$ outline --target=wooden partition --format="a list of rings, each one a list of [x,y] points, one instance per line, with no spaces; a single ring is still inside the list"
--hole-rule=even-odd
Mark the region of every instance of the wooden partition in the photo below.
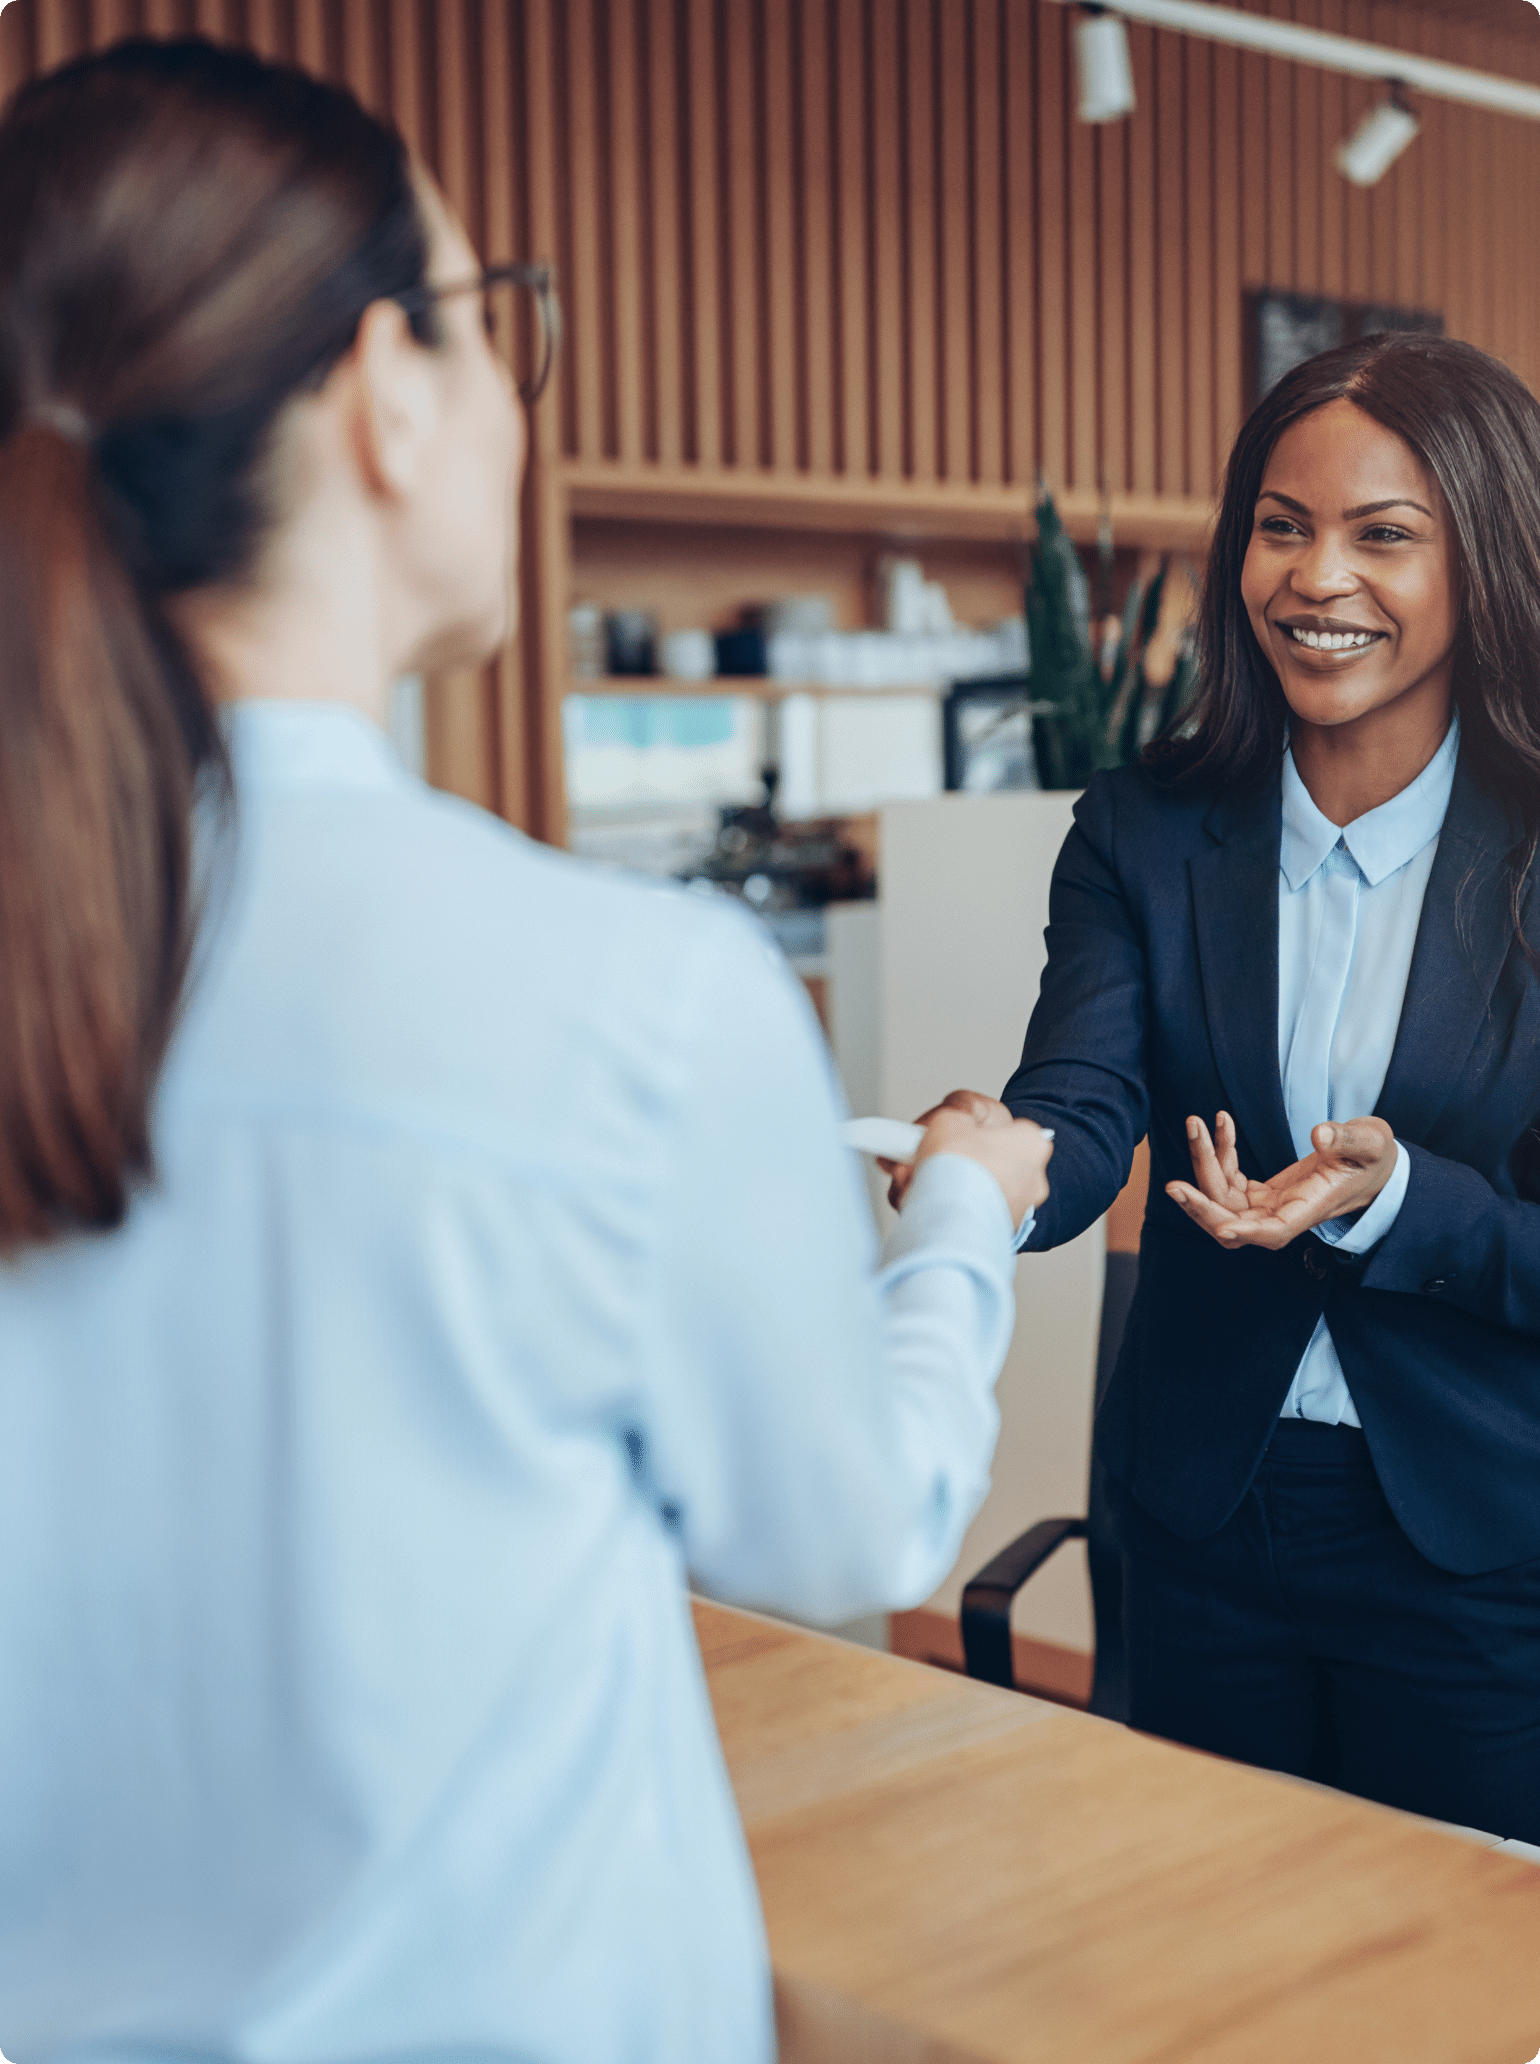
[[[1380,89],[1134,25],[1129,28],[1139,105],[1132,121],[1091,129],[1072,120],[1068,7],[1010,0],[567,0],[556,42],[567,176],[560,245],[574,328],[561,438],[583,481],[607,466],[760,470],[781,476],[1025,490],[1042,471],[1056,487],[1207,500],[1242,412],[1240,290],[1251,283],[1439,308],[1450,325],[1540,379],[1540,267],[1493,218],[1495,205],[1540,232],[1540,127],[1429,101],[1421,140],[1372,192],[1350,189],[1328,158]],[[1271,10],[1318,25],[1540,78],[1540,22],[1518,5],[1433,12],[1360,0],[1303,0]],[[1479,14],[1512,20],[1510,37],[1470,25]]]
[[[341,77],[394,119],[436,172],[488,256],[552,255],[562,275],[569,345],[553,392],[535,413],[525,508],[524,624],[517,645],[485,678],[435,685],[430,744],[439,776],[546,837],[561,837],[560,727],[573,519],[1001,541],[1027,534],[1032,488],[1044,476],[1083,536],[1106,498],[1123,543],[1197,542],[1242,407],[1242,291],[1256,285],[1421,306],[1540,385],[1540,126],[1432,100],[1422,103],[1423,135],[1372,192],[1347,187],[1329,156],[1378,91],[1371,84],[1130,25],[1139,109],[1130,121],[1092,130],[1074,121],[1069,9],[1046,0],[15,0],[0,17],[0,77],[5,83],[125,32],[202,29]],[[1540,81],[1540,18],[1519,0],[1277,0],[1255,10]]]

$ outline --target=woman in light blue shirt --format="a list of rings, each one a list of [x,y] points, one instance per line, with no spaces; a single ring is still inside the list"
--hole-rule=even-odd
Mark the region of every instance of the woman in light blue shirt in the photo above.
[[[209,45],[128,43],[24,89],[0,128],[0,1362],[0,2045],[16,2064],[69,2059],[745,2061],[773,2052],[767,1948],[688,1619],[686,1572],[718,1595],[825,1619],[919,1600],[946,1572],[987,1483],[1018,1220],[1047,1194],[1037,1127],[949,1114],[930,1128],[904,1216],[876,1271],[862,1187],[836,1137],[837,1097],[802,994],[752,922],[728,907],[581,868],[404,774],[379,723],[393,674],[476,661],[508,630],[524,418],[480,323],[483,276],[459,228],[389,134],[339,91]]]

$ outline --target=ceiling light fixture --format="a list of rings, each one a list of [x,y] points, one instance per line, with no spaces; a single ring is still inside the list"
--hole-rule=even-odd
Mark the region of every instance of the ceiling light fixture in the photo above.
[[[1074,26],[1074,52],[1078,92],[1077,115],[1082,122],[1104,125],[1132,114],[1136,104],[1129,45],[1125,25],[1118,15],[1098,6],[1083,6]]]
[[[1334,159],[1343,176],[1358,187],[1373,187],[1418,134],[1421,126],[1398,81],[1391,81],[1391,97],[1367,111],[1350,138],[1338,146]]]
[[[1479,71],[1412,52],[1205,0],[1112,0],[1121,21],[1145,24],[1378,82],[1392,77],[1422,97],[1437,97],[1540,121],[1540,83]],[[1057,0],[1057,4],[1075,6],[1080,0]]]

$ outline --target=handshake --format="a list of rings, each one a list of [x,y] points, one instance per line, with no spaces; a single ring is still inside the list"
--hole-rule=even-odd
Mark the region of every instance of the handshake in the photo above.
[[[934,1154],[954,1154],[976,1161],[993,1175],[1003,1192],[1014,1226],[1046,1200],[1050,1190],[1045,1173],[1052,1151],[1052,1133],[1027,1120],[1016,1120],[1004,1104],[977,1091],[955,1090],[915,1120],[923,1135],[911,1159],[900,1161],[878,1154],[878,1164],[892,1177],[888,1195],[892,1208],[900,1210],[917,1168]]]
[[[1239,1166],[1236,1128],[1229,1112],[1219,1112],[1212,1135],[1201,1117],[1189,1117],[1187,1131],[1194,1181],[1168,1181],[1165,1193],[1191,1220],[1225,1248],[1253,1245],[1277,1249],[1320,1225],[1362,1214],[1395,1177],[1401,1154],[1390,1126],[1377,1116],[1321,1123],[1312,1130],[1311,1152],[1265,1181],[1245,1177]],[[877,1141],[870,1142],[880,1166],[892,1176],[887,1200],[900,1210],[917,1166],[934,1153],[952,1153],[976,1160],[996,1176],[1015,1223],[1046,1200],[1053,1133],[1025,1120],[1015,1120],[1005,1105],[979,1092],[958,1089],[918,1118],[919,1144],[908,1158],[888,1158]]]

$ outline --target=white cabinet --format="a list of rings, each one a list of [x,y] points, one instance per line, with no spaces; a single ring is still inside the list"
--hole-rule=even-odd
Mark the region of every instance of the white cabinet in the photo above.
[[[880,903],[834,907],[828,925],[831,1037],[852,1106],[863,1113],[911,1118],[953,1086],[998,1093],[1015,1067],[1043,966],[1049,875],[1071,818],[1072,794],[945,795],[881,810]],[[964,1581],[1037,1518],[1085,1510],[1095,1353],[1104,1272],[1104,1230],[1100,1221],[1067,1247],[1018,1262],[1016,1335],[999,1382],[1002,1427],[991,1494],[970,1529],[956,1570],[930,1603],[955,1614]],[[1021,1596],[1015,1622],[1020,1632],[1086,1651],[1092,1642],[1083,1550],[1061,1550]]]

